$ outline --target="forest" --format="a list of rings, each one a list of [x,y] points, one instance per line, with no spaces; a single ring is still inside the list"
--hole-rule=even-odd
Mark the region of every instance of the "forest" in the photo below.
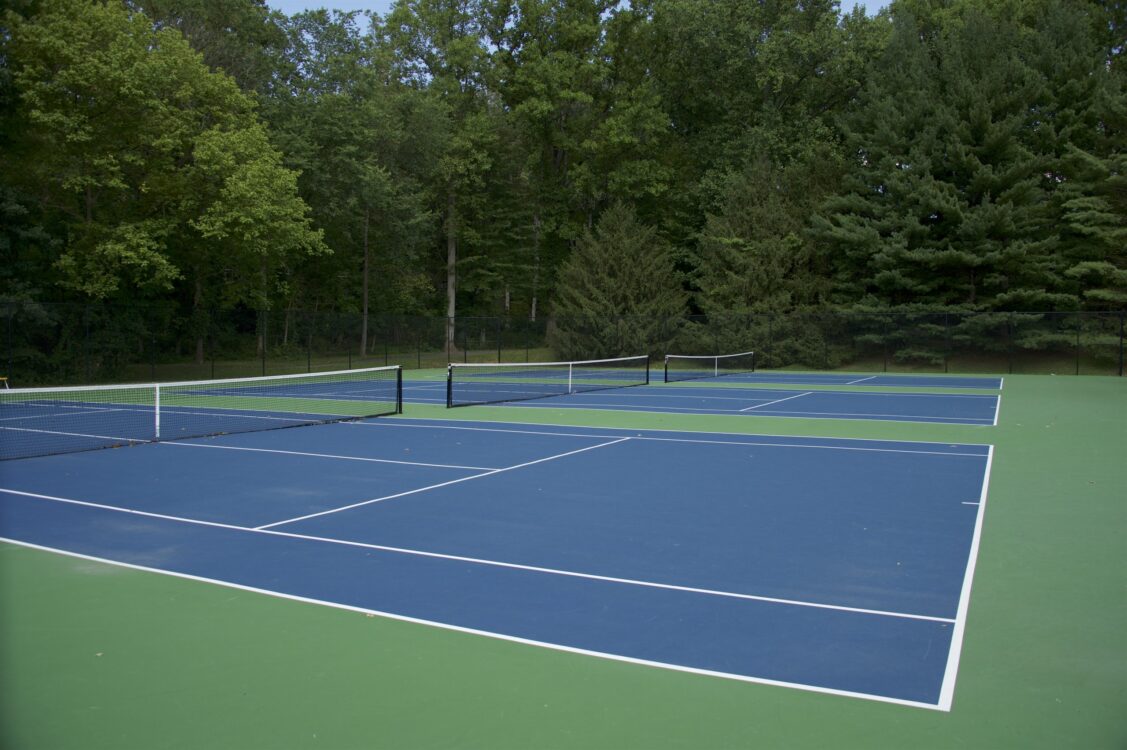
[[[505,358],[503,329],[527,331],[515,346],[568,358],[768,346],[787,327],[788,347],[776,346],[775,364],[849,365],[865,341],[897,360],[946,365],[960,339],[980,350],[1076,346],[1122,364],[1127,288],[1127,97],[1123,57],[1127,4],[1111,0],[893,0],[880,14],[843,13],[835,0],[398,0],[386,17],[364,12],[310,11],[287,18],[258,0],[7,0],[0,22],[0,291],[6,369],[33,381],[119,377],[128,363],[246,357],[291,347],[310,360],[314,339],[355,359],[423,349],[421,329],[449,359],[477,346]]]

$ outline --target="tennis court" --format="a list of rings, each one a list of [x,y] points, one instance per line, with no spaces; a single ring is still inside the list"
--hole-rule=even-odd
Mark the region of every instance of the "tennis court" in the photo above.
[[[750,437],[717,434],[554,428],[389,419],[146,445],[131,449],[29,459],[4,466],[1,527],[10,541],[525,642],[672,668],[942,709],[950,708],[989,469],[989,448],[978,446]]]
[[[398,415],[401,378],[375,372],[338,384],[274,380],[136,391],[15,395],[0,413],[0,453],[21,455],[12,442],[62,447],[0,464],[0,535],[6,591],[20,603],[4,613],[10,706],[63,705],[60,736],[134,737],[121,746],[139,746],[175,726],[170,746],[275,746],[303,731],[301,744],[346,747],[439,745],[641,747],[740,746],[766,735],[769,744],[816,747],[844,738],[845,744],[905,745],[927,735],[991,746],[1023,718],[1022,745],[1035,746],[1079,729],[1068,713],[1037,703],[1039,679],[1101,711],[1108,681],[1066,688],[1072,663],[1104,658],[1119,629],[1080,600],[1111,583],[1123,521],[1107,491],[1124,477],[1110,455],[1123,445],[1121,383],[1108,380],[1092,399],[1074,398],[1046,413],[1048,378],[1018,378],[1002,421],[986,434],[972,421],[922,423],[874,418],[806,423],[766,412],[760,420],[732,420],[726,410],[626,409],[560,408],[623,395],[784,399],[789,390],[722,387],[711,381],[602,390],[604,372],[587,392],[522,401],[553,408],[454,408],[412,401],[412,382],[441,394],[442,382],[407,380],[405,413]],[[1047,595],[1074,614],[1030,620],[1031,607]],[[249,735],[246,716],[225,716],[218,703],[270,718]],[[1074,425],[1103,430],[1105,439],[1080,451]],[[93,450],[72,442],[82,429],[121,448]],[[1084,528],[1084,555],[1061,556],[1063,535],[1077,540]],[[113,732],[138,706],[153,722]],[[44,724],[21,720],[14,736],[44,736]],[[184,723],[183,708],[219,717],[214,723]],[[1113,725],[1088,722],[1085,737],[1108,737]],[[1004,733],[985,717],[1011,716]],[[861,396],[917,395],[856,389]],[[1030,653],[1053,654],[1052,662],[1030,661]]]
[[[763,416],[959,424],[990,426],[996,424],[1000,403],[1000,395],[864,391],[770,389],[711,385],[714,381],[696,381],[685,384],[662,384],[588,391],[563,395],[529,395],[529,385],[512,378],[486,383],[474,383],[460,391],[476,398],[523,408],[590,409],[709,415]],[[417,404],[445,404],[447,399],[447,386],[441,382],[409,379],[404,386],[404,401]]]
[[[852,373],[823,373],[776,371],[756,371],[758,372],[725,374],[721,378],[726,383],[845,386],[932,388],[986,390],[1002,390],[1005,379],[997,377],[882,373],[876,374]]]

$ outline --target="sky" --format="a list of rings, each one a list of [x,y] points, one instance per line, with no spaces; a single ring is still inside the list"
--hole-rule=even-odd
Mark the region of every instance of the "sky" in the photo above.
[[[383,16],[390,10],[394,0],[267,0],[267,5],[288,15],[292,15],[305,10],[326,7],[343,11],[366,10],[371,10]]]
[[[309,9],[325,7],[347,11],[356,10],[373,10],[382,16],[387,14],[395,0],[266,0],[269,7],[283,12],[290,15]],[[841,0],[841,7],[843,12],[850,12],[855,5],[864,5],[871,15],[887,5],[889,0]]]

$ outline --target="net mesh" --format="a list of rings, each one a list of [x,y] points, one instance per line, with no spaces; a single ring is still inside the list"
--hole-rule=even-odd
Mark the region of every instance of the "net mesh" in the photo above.
[[[448,368],[447,389],[447,407],[519,401],[584,392],[649,384],[649,357],[643,356],[612,359],[546,363],[450,364]]]
[[[743,352],[734,354],[720,355],[667,355],[665,359],[665,383],[687,380],[718,377],[728,375],[755,372],[755,352]]]
[[[0,459],[24,458],[158,441],[265,430],[364,418],[402,412],[402,381],[400,366],[323,373],[157,384],[16,389],[0,390]]]

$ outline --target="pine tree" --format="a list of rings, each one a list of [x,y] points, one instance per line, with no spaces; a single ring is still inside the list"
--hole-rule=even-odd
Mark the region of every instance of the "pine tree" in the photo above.
[[[561,268],[554,307],[555,327],[552,333],[551,345],[560,356],[570,359],[601,358],[663,352],[676,333],[669,325],[669,320],[679,318],[685,314],[686,298],[670,252],[654,228],[640,223],[632,206],[618,203],[604,212],[594,229],[584,233],[575,250]]]
[[[845,191],[830,201],[812,224],[834,270],[837,302],[852,303],[864,300],[886,305],[926,304],[977,307],[1058,302],[1047,291],[1049,247],[1040,233],[1046,197],[1040,186],[1046,160],[1023,141],[1029,110],[1039,91],[1039,77],[1023,60],[1022,38],[1016,25],[970,8],[954,19],[919,19],[905,12],[896,16],[893,36],[855,111],[844,120],[848,152],[856,160]]]
[[[1107,20],[1096,3],[1041,0],[1020,3],[1001,0],[989,3],[958,2],[940,6],[908,1],[893,7],[894,34],[853,111],[843,118],[847,151],[855,160],[842,192],[827,202],[811,226],[834,273],[836,302],[847,304],[945,306],[1000,310],[1069,310],[1113,301],[1121,288],[1123,213],[1115,183],[1121,171],[1125,107],[1111,50],[1104,43]]]

